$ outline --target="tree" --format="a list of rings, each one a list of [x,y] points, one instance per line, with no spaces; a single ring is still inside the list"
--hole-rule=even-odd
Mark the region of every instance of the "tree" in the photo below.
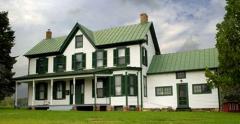
[[[0,100],[4,99],[6,96],[10,96],[14,93],[14,89],[15,85],[13,78],[14,73],[12,72],[13,64],[16,62],[15,57],[10,57],[11,49],[14,45],[14,39],[15,39],[14,35],[14,31],[12,31],[10,26],[9,25],[9,20],[7,16],[8,14],[8,12],[0,12]]]
[[[219,63],[219,67],[216,73],[213,73],[208,70],[207,69],[205,74],[208,78],[208,83],[212,86],[218,87],[220,89],[221,93],[223,96],[224,100],[231,101],[240,101],[240,0],[226,0],[226,4],[227,4],[225,8],[226,12],[224,19],[221,23],[217,24],[217,28],[216,41],[217,41],[216,46],[218,50],[219,56],[218,55]]]

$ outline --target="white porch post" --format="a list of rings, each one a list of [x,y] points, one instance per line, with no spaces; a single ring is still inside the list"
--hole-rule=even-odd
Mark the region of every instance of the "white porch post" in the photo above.
[[[75,105],[75,87],[76,81],[75,77],[73,77],[73,105]]]
[[[94,107],[96,108],[94,108],[96,112],[97,107],[96,103],[97,105],[96,101],[97,102],[96,96],[97,98],[96,87],[97,81],[97,77],[98,76],[94,75],[94,86],[95,90],[94,88],[95,95],[94,93]]]
[[[16,82],[15,85],[15,108],[17,108],[18,104],[18,98],[17,100],[18,93],[18,89],[17,91],[18,87],[18,82]]]
[[[54,104],[53,103],[53,79],[51,79],[50,84],[50,105]]]
[[[32,91],[32,102],[31,100],[32,104],[30,105],[34,106],[35,94],[35,80],[33,80]]]

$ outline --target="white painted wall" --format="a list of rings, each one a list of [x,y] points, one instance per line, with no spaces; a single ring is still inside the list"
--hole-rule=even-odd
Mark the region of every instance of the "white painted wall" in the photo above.
[[[176,79],[176,77],[175,73],[165,73],[167,74],[148,75],[148,99],[144,99],[144,108],[165,108],[170,106],[171,107],[175,109],[177,106],[177,83],[181,83],[181,79]],[[189,107],[194,108],[217,108],[219,107],[218,102],[218,93],[217,89],[212,89],[212,93],[210,94],[192,94],[192,84],[199,84],[206,83],[206,79],[204,71],[192,71],[190,72],[186,72],[186,79],[182,79],[183,81],[182,83],[188,83],[188,89],[189,103]],[[159,87],[160,86],[172,86],[173,88],[173,95],[171,96],[155,96],[155,87]]]

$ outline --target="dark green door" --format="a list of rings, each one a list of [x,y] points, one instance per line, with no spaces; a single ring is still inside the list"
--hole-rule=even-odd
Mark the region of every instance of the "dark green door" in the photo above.
[[[188,84],[186,83],[180,83],[182,84],[177,84],[177,94],[178,108],[189,108],[188,102],[189,104],[188,97]]]
[[[76,80],[75,89],[75,104],[84,104],[84,80],[82,79],[80,80]]]

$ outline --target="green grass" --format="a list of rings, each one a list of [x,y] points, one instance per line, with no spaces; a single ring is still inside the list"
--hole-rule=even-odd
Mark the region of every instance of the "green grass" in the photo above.
[[[91,112],[69,111],[49,111],[27,110],[1,109],[0,109],[0,124],[86,124],[84,123],[91,124],[240,124],[240,113],[233,113],[211,112]]]

